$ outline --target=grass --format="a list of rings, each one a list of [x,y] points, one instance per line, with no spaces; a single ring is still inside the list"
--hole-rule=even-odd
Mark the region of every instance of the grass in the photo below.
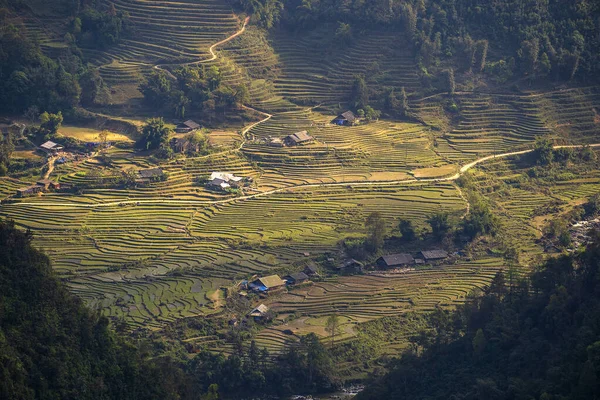
[[[74,126],[64,125],[59,129],[59,134],[67,137],[71,137],[85,142],[95,142],[99,141],[98,135],[103,131],[92,128],[86,128]],[[121,133],[113,132],[108,131],[107,141],[133,142],[133,139],[129,136]]]

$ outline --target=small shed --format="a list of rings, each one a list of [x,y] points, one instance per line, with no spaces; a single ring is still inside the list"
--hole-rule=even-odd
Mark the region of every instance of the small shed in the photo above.
[[[313,141],[314,139],[313,137],[309,135],[307,131],[300,131],[288,136],[284,138],[284,141],[287,146],[293,146],[305,144]]]
[[[33,195],[39,193],[43,192],[44,189],[43,186],[35,185],[30,186],[25,188],[21,188],[16,190],[16,197],[25,197]]]
[[[148,182],[158,180],[164,176],[164,171],[160,168],[150,168],[152,169],[147,169],[138,171],[138,181],[144,182]]]
[[[247,315],[256,319],[260,319],[265,317],[269,311],[269,309],[265,304],[261,304],[254,309]]]
[[[379,267],[386,268],[395,268],[415,263],[412,255],[407,253],[400,253],[396,254],[387,255],[380,257],[376,262]]]
[[[198,144],[193,143],[184,137],[177,137],[172,139],[170,143],[172,148],[175,152],[182,153],[186,153],[197,152],[199,148]]]
[[[43,179],[36,182],[37,185],[42,187],[46,190],[51,189],[57,190],[60,189],[60,183],[47,179]]]
[[[335,269],[337,269],[341,272],[346,273],[359,273],[363,272],[364,264],[354,259],[349,259],[347,260],[346,260]]]
[[[194,131],[202,127],[199,124],[192,120],[187,120],[176,125],[175,132],[180,133],[186,133]]]
[[[421,251],[420,253],[422,257],[426,262],[439,261],[447,258],[449,254],[445,251],[443,250],[439,250],[435,249],[437,250],[431,250]]]
[[[342,126],[349,126],[353,125],[358,121],[355,115],[352,111],[349,110],[337,116],[332,122],[334,124]]]
[[[294,285],[302,283],[308,280],[309,279],[308,275],[303,272],[298,272],[289,275],[285,277],[285,279],[290,285]]]
[[[40,149],[48,153],[53,154],[59,151],[64,149],[64,147],[52,141],[48,141],[40,145]]]
[[[219,172],[212,172],[207,185],[208,187],[216,189],[224,190],[231,187],[237,188],[241,185],[244,179],[243,177],[238,177],[234,175],[229,173]]]
[[[311,276],[317,276],[319,275],[317,266],[316,265],[311,263],[305,267],[303,271],[306,275]]]
[[[269,146],[274,147],[284,147],[284,143],[282,139],[278,138],[269,138],[268,143]]]

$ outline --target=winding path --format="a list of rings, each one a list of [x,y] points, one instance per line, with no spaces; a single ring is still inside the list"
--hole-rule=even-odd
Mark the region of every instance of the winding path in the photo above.
[[[410,179],[389,181],[362,181],[308,184],[301,184],[267,191],[254,194],[220,200],[207,201],[185,200],[158,199],[144,200],[128,200],[100,203],[89,204],[54,202],[24,202],[14,203],[14,205],[22,205],[46,207],[68,207],[91,208],[122,206],[132,204],[175,204],[205,206],[226,204],[263,197],[285,192],[290,192],[298,189],[355,186],[392,186],[416,183],[429,183],[452,182],[457,180],[469,170],[476,166],[489,160],[531,153],[534,149],[525,150],[486,156],[478,159],[461,167],[458,173],[448,177],[419,179],[417,178]],[[600,143],[585,145],[561,145],[553,146],[554,149],[567,148],[600,147]]]

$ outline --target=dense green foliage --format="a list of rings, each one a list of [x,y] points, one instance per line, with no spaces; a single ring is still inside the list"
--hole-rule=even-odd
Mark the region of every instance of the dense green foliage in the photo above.
[[[503,273],[498,274],[483,297],[474,296],[455,313],[438,310],[429,317],[432,329],[414,337],[415,348],[423,348],[422,355],[411,351],[390,365],[390,373],[369,386],[359,399],[541,399],[548,400],[557,399],[596,399],[600,394],[598,376],[600,366],[600,233],[593,232],[593,241],[583,253],[550,260],[528,279],[519,282],[507,281]]]
[[[117,11],[112,3],[108,11],[102,12],[92,8],[87,8],[73,21],[73,33],[77,36],[78,43],[86,47],[98,48],[103,49],[119,42],[121,38],[131,30],[128,12]]]
[[[461,71],[485,72],[500,83],[514,76],[539,77],[550,77],[555,79],[590,78],[597,76],[600,53],[600,3],[583,0],[566,2],[557,0],[517,0],[490,2],[479,0],[460,1],[454,0],[418,0],[398,1],[380,0],[356,2],[341,0],[290,0],[285,3],[285,24],[296,29],[313,27],[326,22],[339,21],[345,26],[344,32],[357,31],[367,26],[374,27],[389,26],[403,30],[414,45],[425,83],[430,83],[430,70],[443,72],[442,65],[452,63]],[[495,60],[488,60],[488,54],[493,52]]]
[[[166,376],[172,372],[177,374],[177,370],[172,370],[168,363],[157,360],[151,364],[144,360],[139,351],[116,336],[109,328],[108,320],[88,310],[53,276],[48,258],[30,245],[32,234],[17,231],[11,223],[0,223],[0,399],[141,399],[174,398],[174,387],[169,387],[169,382],[175,382]]]
[[[81,91],[77,80],[77,76],[59,63],[43,55],[38,45],[29,40],[23,32],[13,25],[5,24],[0,20],[0,102],[6,111],[21,112],[30,106],[35,105],[42,109],[53,111],[69,109],[78,104]]]
[[[142,134],[138,143],[138,146],[144,149],[151,149],[166,148],[167,146],[169,136],[172,132],[165,124],[163,118],[152,118],[147,121],[142,130]]]
[[[154,71],[140,87],[142,93],[147,104],[165,111],[170,112],[176,117],[184,118],[187,111],[201,112],[209,118],[215,117],[217,112],[224,113],[228,110],[235,108],[248,101],[248,88],[243,84],[234,88],[223,83],[222,74],[217,66],[211,66],[208,70],[201,66],[185,66],[176,69],[172,75],[162,70]]]

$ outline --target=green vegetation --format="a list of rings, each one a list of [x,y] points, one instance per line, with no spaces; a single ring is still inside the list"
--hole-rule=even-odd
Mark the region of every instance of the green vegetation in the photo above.
[[[156,359],[149,361],[145,355],[130,343],[117,335],[110,329],[108,319],[88,310],[52,273],[50,262],[46,256],[31,246],[32,233],[18,231],[11,222],[0,222],[0,397],[8,399],[36,399],[45,398],[78,399],[87,398],[92,399],[177,398],[177,373],[168,360]]]
[[[600,254],[600,235],[595,231],[592,244],[582,253],[550,260],[532,274],[531,278],[508,284],[505,273],[499,272],[483,297],[473,296],[454,313],[439,310],[429,318],[431,329],[413,338],[417,351],[406,352],[402,358],[391,363],[389,374],[371,384],[357,399],[401,398],[406,399],[423,399],[455,397],[469,399],[492,398],[497,399],[520,398],[551,399],[555,398],[590,399],[597,397],[600,390],[597,382],[599,334],[598,326],[600,299],[597,288]]]

